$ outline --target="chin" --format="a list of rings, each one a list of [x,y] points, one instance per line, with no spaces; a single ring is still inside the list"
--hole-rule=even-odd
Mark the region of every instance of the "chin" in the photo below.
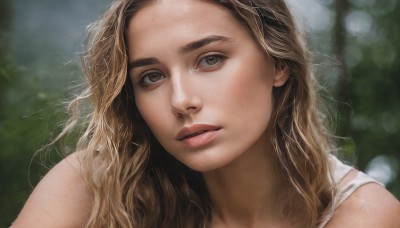
[[[184,164],[191,169],[197,172],[201,172],[202,173],[214,171],[223,167],[229,164],[231,160],[222,160],[206,158],[202,159],[196,158],[198,159],[194,159],[194,161],[182,161],[183,165]]]

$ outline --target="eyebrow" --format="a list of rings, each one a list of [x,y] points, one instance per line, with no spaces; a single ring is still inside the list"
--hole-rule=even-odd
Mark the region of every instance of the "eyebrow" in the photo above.
[[[159,64],[160,62],[159,63],[158,59],[154,58],[141,58],[143,59],[138,59],[134,61],[129,63],[128,66],[128,70],[131,70],[133,68],[143,66],[155,64]]]
[[[230,41],[231,39],[227,37],[223,36],[216,35],[213,35],[206,37],[196,41],[191,42],[187,44],[180,48],[179,47],[179,52],[180,54],[184,54],[195,50],[214,42],[219,41]]]
[[[180,54],[184,54],[195,50],[214,42],[221,41],[231,41],[231,39],[227,37],[218,35],[212,35],[189,43],[179,48],[179,52]],[[155,64],[159,64],[160,63],[158,59],[156,58],[150,57],[152,58],[144,58],[138,59],[129,63],[128,66],[128,71],[129,71],[133,68],[138,67]]]

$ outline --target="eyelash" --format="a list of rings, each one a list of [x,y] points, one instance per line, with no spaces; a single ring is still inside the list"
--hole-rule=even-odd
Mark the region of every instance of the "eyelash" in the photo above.
[[[151,86],[155,83],[156,83],[160,80],[165,77],[163,74],[157,71],[149,71],[151,72],[147,72],[143,74],[140,78],[139,82],[140,86],[145,87],[143,88],[147,88]],[[149,83],[144,81],[150,76],[152,75],[156,75],[160,76],[160,79],[155,82],[151,82]]]
[[[199,61],[196,63],[195,68],[196,69],[200,68],[201,67],[200,64],[204,59],[204,61],[209,57],[215,57],[217,58],[217,62],[214,64],[206,66],[203,67],[207,68],[212,67],[218,65],[227,58],[226,57],[226,56],[220,52],[210,52],[203,54],[199,57]]]
[[[195,69],[198,69],[202,67],[202,68],[209,69],[222,63],[227,57],[223,54],[220,52],[207,52],[209,53],[202,54],[199,58],[195,65]],[[145,73],[141,76],[139,81],[139,85],[144,88],[149,88],[160,80],[161,80],[166,77],[160,72],[158,71],[150,71]],[[216,63],[214,64],[210,64],[206,66],[200,66],[201,61],[206,61],[207,57],[208,59],[209,57],[213,57],[217,58]],[[160,79],[154,82],[145,82],[146,78],[147,80],[150,75],[157,75],[161,78]]]

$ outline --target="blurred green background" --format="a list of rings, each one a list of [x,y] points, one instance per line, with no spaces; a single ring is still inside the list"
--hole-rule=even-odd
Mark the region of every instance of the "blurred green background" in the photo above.
[[[67,116],[60,102],[71,96],[71,86],[78,84],[80,80],[79,53],[86,25],[96,19],[109,3],[109,0],[38,0],[34,1],[22,0],[0,0],[0,227],[7,227],[16,216],[36,183],[60,157],[56,148],[46,152],[34,153],[49,141],[57,127]],[[348,138],[342,140],[344,158],[356,163],[357,167],[384,183],[396,197],[400,199],[400,177],[399,173],[400,155],[400,25],[400,3],[395,0],[304,0],[300,1],[290,0],[289,3],[295,13],[298,23],[306,32],[314,58],[315,67],[321,82],[333,96],[338,112],[336,134]]]

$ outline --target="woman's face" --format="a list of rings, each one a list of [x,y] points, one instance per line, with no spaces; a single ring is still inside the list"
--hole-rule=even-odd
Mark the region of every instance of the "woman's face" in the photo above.
[[[255,148],[262,148],[266,140],[266,129],[272,112],[272,86],[280,86],[285,83],[287,76],[284,71],[276,69],[271,59],[267,57],[246,29],[224,7],[205,1],[183,0],[160,0],[146,6],[137,12],[129,22],[128,35],[129,75],[132,81],[137,109],[155,136],[167,152],[189,167],[200,172],[213,170],[225,166],[243,154]]]

